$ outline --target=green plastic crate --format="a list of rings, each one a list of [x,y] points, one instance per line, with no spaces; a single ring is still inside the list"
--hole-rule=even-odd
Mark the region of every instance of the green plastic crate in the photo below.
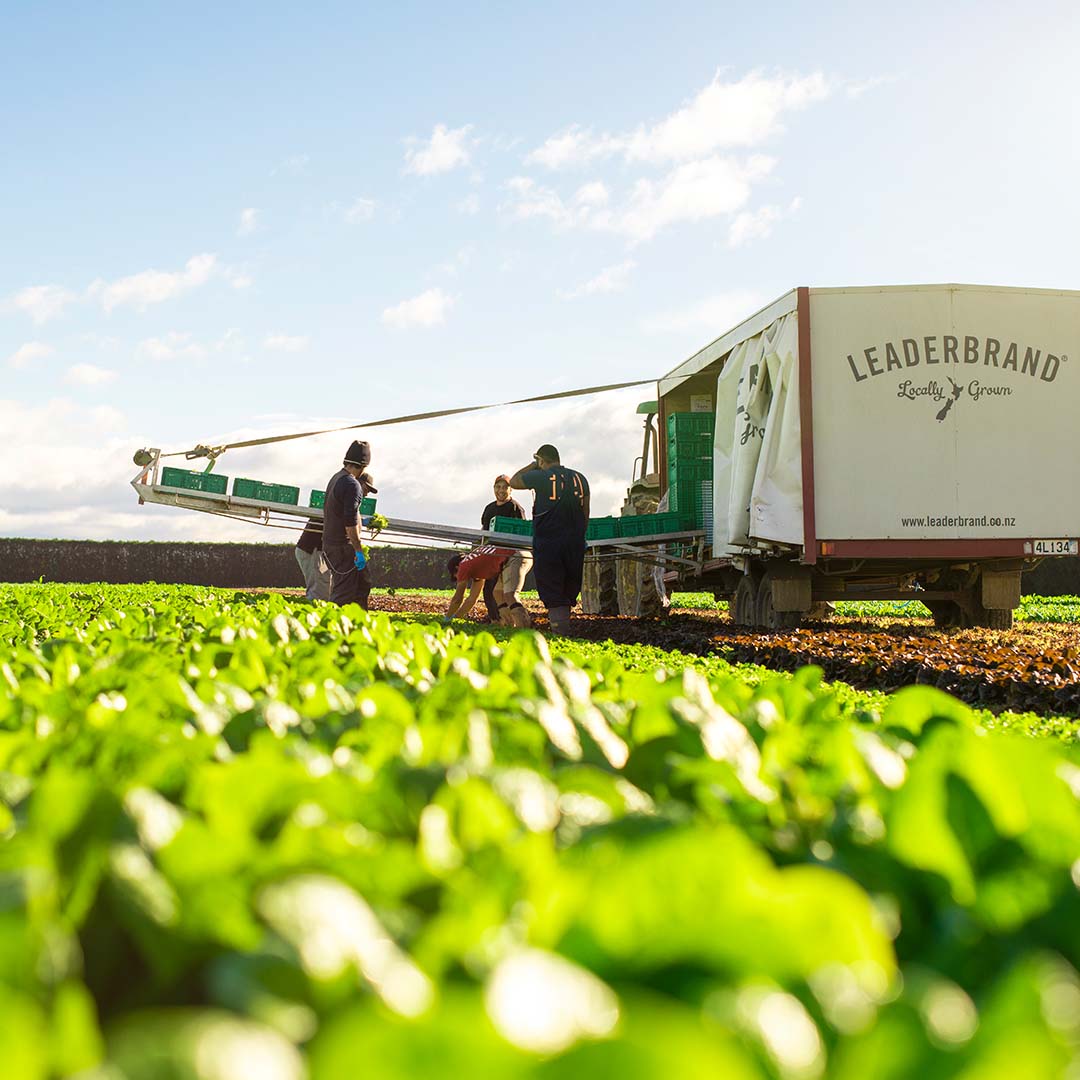
[[[631,516],[619,518],[620,533],[622,537],[646,536],[684,531],[688,526],[684,516],[676,512],[664,512],[652,514]]]
[[[228,486],[228,477],[224,475],[199,471],[192,471],[171,467],[164,467],[161,474],[161,485],[186,490],[220,494],[225,494]]]
[[[533,536],[533,526],[532,521],[500,516],[493,518],[491,523],[492,531],[518,535]]]
[[[299,497],[299,487],[269,483],[245,478],[236,478],[233,482],[233,488],[232,493],[234,497],[249,499],[283,505],[298,505]]]
[[[711,412],[680,412],[670,414],[667,418],[668,437],[677,437],[682,434],[697,434],[703,432],[711,433],[715,431],[715,415]]]
[[[605,517],[591,518],[587,526],[586,535],[586,540],[592,540],[618,538],[619,534],[620,517]]]
[[[715,426],[715,419],[712,413],[676,413],[668,416],[668,461],[712,458]]]
[[[325,508],[325,491],[316,489],[313,489],[309,499],[309,507],[314,508]],[[374,514],[376,510],[376,499],[370,498],[363,498],[360,504],[360,512],[361,516],[369,516]]]

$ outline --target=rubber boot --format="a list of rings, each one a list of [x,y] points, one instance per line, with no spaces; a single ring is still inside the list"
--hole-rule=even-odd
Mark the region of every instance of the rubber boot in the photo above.
[[[548,614],[551,631],[556,634],[567,636],[570,632],[570,608],[567,606],[548,609]]]

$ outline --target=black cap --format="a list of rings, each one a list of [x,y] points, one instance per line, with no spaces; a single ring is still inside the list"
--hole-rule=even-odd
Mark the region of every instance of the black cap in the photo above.
[[[365,468],[370,464],[371,458],[370,444],[366,441],[362,441],[354,440],[351,444],[344,459],[344,464],[352,464]]]
[[[536,452],[535,457],[541,459],[558,463],[560,460],[559,451],[551,444],[543,444]]]
[[[359,481],[365,491],[368,492],[377,494],[378,490],[374,485],[372,475],[366,471],[359,476]]]

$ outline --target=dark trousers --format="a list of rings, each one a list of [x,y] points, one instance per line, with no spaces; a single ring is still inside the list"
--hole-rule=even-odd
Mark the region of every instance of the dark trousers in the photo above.
[[[351,545],[335,545],[325,545],[323,550],[331,571],[330,601],[340,605],[355,603],[366,609],[371,588],[370,572],[368,566],[359,571],[355,565],[355,552]]]
[[[487,610],[489,619],[493,622],[499,622],[499,616],[498,605],[495,596],[495,587],[499,577],[485,579],[483,590],[483,597]]]
[[[540,598],[546,608],[572,607],[576,602],[581,590],[585,552],[585,539],[572,537],[534,538],[533,549],[533,572]]]

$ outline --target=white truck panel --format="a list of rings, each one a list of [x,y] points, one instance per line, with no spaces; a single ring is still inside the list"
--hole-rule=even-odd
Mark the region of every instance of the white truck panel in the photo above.
[[[800,428],[798,389],[798,341],[797,314],[790,311],[733,347],[717,380],[713,473],[714,554],[736,553],[753,540],[769,540],[798,545],[803,539]]]
[[[810,317],[816,534],[821,539],[936,539],[1066,537],[1080,533],[1080,455],[1076,434],[1080,387],[1080,293],[952,285],[810,290]]]

